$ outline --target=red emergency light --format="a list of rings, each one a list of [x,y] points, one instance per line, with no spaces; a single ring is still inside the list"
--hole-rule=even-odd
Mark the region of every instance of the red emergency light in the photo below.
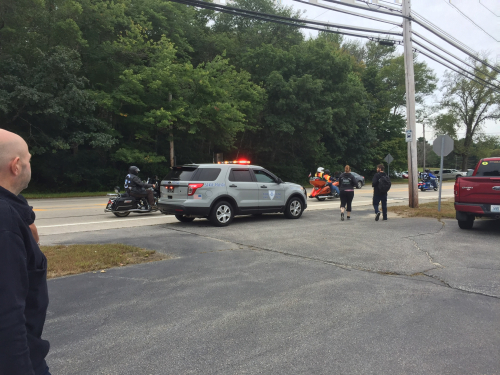
[[[218,164],[250,164],[250,161],[246,160],[239,160],[237,161],[228,161],[218,162]]]

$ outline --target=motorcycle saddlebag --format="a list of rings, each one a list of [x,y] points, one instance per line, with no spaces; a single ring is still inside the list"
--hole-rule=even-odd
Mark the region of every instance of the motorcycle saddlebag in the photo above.
[[[128,196],[130,197],[120,197],[115,200],[114,205],[114,210],[117,211],[127,211],[131,209],[136,209],[137,207],[137,200],[133,197]]]

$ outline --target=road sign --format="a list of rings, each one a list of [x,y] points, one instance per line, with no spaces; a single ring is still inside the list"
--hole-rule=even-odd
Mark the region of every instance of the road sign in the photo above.
[[[433,149],[436,154],[441,157],[440,164],[440,176],[439,174],[440,179],[438,199],[438,211],[442,210],[441,209],[441,198],[443,178],[443,162],[444,156],[446,156],[453,150],[454,146],[454,142],[452,138],[447,135],[442,135],[437,137],[433,143]]]
[[[412,130],[406,130],[406,142],[410,142],[414,139],[413,138]]]
[[[388,155],[383,159],[389,164],[394,160],[392,156],[390,154],[386,154]]]
[[[452,138],[447,135],[442,135],[438,137],[437,137],[433,143],[433,151],[439,156],[447,156],[454,148],[454,142]]]

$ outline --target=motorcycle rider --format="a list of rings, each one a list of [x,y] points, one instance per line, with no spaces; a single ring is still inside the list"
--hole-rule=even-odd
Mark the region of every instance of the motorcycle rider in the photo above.
[[[331,173],[327,168],[324,172],[323,177],[327,182],[326,185],[329,186],[332,193],[335,191],[336,195],[340,195],[340,191],[338,187],[333,184],[334,180],[332,178],[330,174]]]
[[[319,167],[317,170],[316,175],[315,173],[315,177],[323,178],[324,173],[324,169],[323,167]]]
[[[152,210],[157,208],[154,203],[154,198],[153,191],[147,189],[151,187],[155,188],[155,184],[149,184],[142,182],[138,176],[140,169],[135,166],[131,166],[127,175],[125,179],[125,183],[124,185],[125,189],[132,197],[141,198],[147,197],[147,200]]]
[[[437,189],[437,177],[431,173],[432,172],[428,169],[425,169],[425,173],[426,175],[424,177],[424,181],[428,179],[433,187],[433,188]]]

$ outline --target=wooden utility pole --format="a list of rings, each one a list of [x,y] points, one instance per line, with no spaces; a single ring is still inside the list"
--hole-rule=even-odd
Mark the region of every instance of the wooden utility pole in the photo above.
[[[411,37],[411,24],[410,20],[411,12],[411,5],[410,0],[403,0],[403,16],[405,17],[403,21],[403,33],[405,70],[407,117],[407,130],[411,130],[412,134],[412,140],[408,142],[408,180],[409,202],[409,207],[414,208],[418,207],[418,177],[417,154],[416,124],[415,101],[415,83],[414,78],[413,51]]]
[[[174,167],[175,166],[174,149],[174,143],[173,126],[174,128],[173,121],[170,128],[170,161],[171,167]],[[172,95],[170,92],[168,95],[168,98],[169,104],[172,100]]]

